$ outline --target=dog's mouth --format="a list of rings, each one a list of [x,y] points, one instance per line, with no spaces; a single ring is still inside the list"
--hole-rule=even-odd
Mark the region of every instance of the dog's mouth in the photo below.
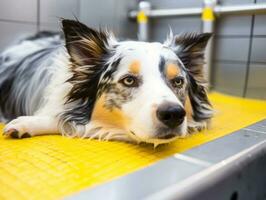
[[[158,139],[171,139],[178,136],[179,135],[173,134],[166,134],[168,135],[159,136]]]
[[[180,124],[182,125],[173,128],[169,128],[164,126],[159,126],[157,127],[155,137],[159,139],[171,139],[176,137],[180,137],[182,136],[184,131],[183,130],[183,124]]]
[[[180,135],[174,134],[167,134],[162,136],[151,138],[142,138],[135,134],[134,131],[130,131],[130,137],[138,143],[144,142],[145,143],[150,143],[154,145],[154,147],[156,147],[161,144],[164,144],[169,143],[175,140],[180,137]]]

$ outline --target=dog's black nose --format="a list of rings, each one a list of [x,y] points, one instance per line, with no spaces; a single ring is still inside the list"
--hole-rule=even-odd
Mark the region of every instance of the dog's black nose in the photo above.
[[[156,114],[158,119],[169,128],[174,128],[181,124],[184,120],[184,118],[186,114],[185,110],[180,105],[173,103],[169,102],[165,102],[158,107]]]

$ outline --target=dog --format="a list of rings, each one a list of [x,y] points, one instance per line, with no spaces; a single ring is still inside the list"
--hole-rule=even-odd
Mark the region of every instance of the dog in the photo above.
[[[1,121],[6,123],[3,135],[14,138],[23,138],[40,135],[53,134],[60,134],[68,136],[104,140],[113,140],[152,143],[156,145],[169,142],[193,132],[206,129],[213,115],[212,107],[207,95],[207,83],[204,77],[204,51],[211,34],[207,33],[188,33],[174,36],[171,32],[164,43],[132,41],[118,41],[110,31],[92,29],[76,20],[62,19],[62,36],[57,33],[42,32],[21,41],[3,52],[0,57],[0,111]]]

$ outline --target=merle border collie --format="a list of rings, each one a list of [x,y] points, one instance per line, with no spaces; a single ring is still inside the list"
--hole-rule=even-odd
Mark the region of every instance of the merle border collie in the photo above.
[[[62,26],[64,37],[54,33],[42,32],[30,38],[25,39],[4,51],[0,56],[0,113],[1,121],[7,123],[4,129],[4,135],[16,138],[22,138],[39,135],[52,134],[60,134],[74,137],[143,142],[156,144],[167,143],[179,137],[183,137],[189,133],[206,128],[212,116],[212,108],[207,96],[206,88],[207,84],[203,76],[204,50],[211,35],[207,33],[200,34],[190,33],[174,36],[171,32],[164,43],[131,41],[118,41],[111,32],[104,30],[96,30],[88,27],[78,21],[62,19]]]

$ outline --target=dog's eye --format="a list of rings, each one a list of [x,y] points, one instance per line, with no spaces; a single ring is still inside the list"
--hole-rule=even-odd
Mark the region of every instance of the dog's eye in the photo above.
[[[182,77],[177,77],[173,79],[172,82],[173,86],[177,88],[181,88],[183,86],[184,82],[184,78]]]
[[[130,75],[128,76],[127,76],[120,80],[120,81],[124,86],[129,87],[137,87],[138,85],[138,81],[136,77]]]

